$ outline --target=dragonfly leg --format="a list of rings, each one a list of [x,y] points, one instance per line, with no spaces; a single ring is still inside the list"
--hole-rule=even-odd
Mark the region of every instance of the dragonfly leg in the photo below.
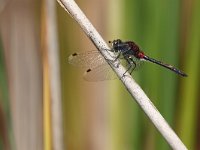
[[[115,61],[120,57],[122,52],[119,52],[117,56],[114,61]]]
[[[136,67],[136,63],[132,60],[132,58],[130,58],[131,60],[132,70],[131,68],[130,74],[132,74],[132,73]]]
[[[107,50],[107,52],[110,56],[111,57],[115,60],[112,61],[116,61],[116,60],[115,56],[111,55],[109,52],[115,53],[114,52],[114,50],[110,49],[112,50],[108,49],[104,49],[106,52]]]
[[[120,59],[121,53],[120,51],[118,54],[114,59],[115,60],[107,60],[110,61],[113,63],[117,61],[118,59],[119,57]],[[117,67],[118,68],[120,63],[116,63],[118,64],[114,67]],[[112,56],[111,55],[111,57],[112,57]]]
[[[131,69],[131,70],[130,75],[132,73],[135,68],[136,64],[135,63],[131,58],[128,57],[124,59],[128,60],[127,61],[128,65],[128,69],[124,72],[123,76],[125,76],[126,73]],[[132,70],[131,68],[133,67],[134,64],[134,68]]]
[[[114,62],[118,60],[118,59],[121,55],[121,51],[114,60]],[[118,63],[117,66],[118,69],[120,63]]]

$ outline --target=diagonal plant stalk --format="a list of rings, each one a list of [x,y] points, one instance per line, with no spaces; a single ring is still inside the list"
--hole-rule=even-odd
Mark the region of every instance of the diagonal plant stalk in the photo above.
[[[109,65],[110,65],[122,82],[128,91],[136,101],[155,126],[165,139],[171,147],[172,149],[177,150],[187,150],[186,146],[185,146],[176,134],[171,128],[156,108],[137,83],[136,83],[132,77],[128,72],[123,77],[123,73],[126,71],[124,67],[120,64],[115,67],[118,62],[114,62],[116,63],[111,65],[112,61],[107,61]],[[75,2],[74,0],[57,0],[60,4],[71,16],[80,26],[85,33],[97,48],[106,60],[113,59],[104,49],[109,49],[108,45],[106,43],[99,34]]]

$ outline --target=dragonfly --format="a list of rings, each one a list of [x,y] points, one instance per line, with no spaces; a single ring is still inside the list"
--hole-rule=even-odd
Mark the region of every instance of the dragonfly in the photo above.
[[[187,77],[187,74],[169,64],[163,63],[163,62],[150,57],[145,54],[134,41],[123,41],[120,39],[115,39],[117,40],[110,41],[112,48],[109,50],[105,50],[108,51],[115,53],[115,57],[114,61],[118,60],[123,60],[125,61],[127,70],[125,71],[123,75],[125,75],[128,71],[131,75],[134,70],[140,66],[141,62],[147,61],[158,65],[170,70],[179,75],[183,77]],[[82,68],[87,68],[83,76],[85,80],[90,81],[100,81],[114,79],[117,77],[112,70],[105,59],[97,50],[92,50],[94,51],[89,51],[82,53],[74,53],[68,57],[68,62],[74,66],[78,66]],[[109,61],[113,61],[114,60],[107,60]]]

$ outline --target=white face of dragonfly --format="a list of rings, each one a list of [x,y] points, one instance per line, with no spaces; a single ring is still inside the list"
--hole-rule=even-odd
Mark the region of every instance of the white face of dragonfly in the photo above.
[[[123,42],[119,39],[115,40],[112,40],[114,41],[110,42],[114,51],[116,52],[120,52],[118,51],[120,50],[124,47],[121,46],[123,46]]]

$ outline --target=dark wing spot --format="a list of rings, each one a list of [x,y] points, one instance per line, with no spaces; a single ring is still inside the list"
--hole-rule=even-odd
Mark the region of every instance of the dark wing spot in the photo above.
[[[90,69],[89,69],[85,72],[90,72],[92,70]]]
[[[72,56],[76,56],[77,54],[78,53],[73,53]]]

